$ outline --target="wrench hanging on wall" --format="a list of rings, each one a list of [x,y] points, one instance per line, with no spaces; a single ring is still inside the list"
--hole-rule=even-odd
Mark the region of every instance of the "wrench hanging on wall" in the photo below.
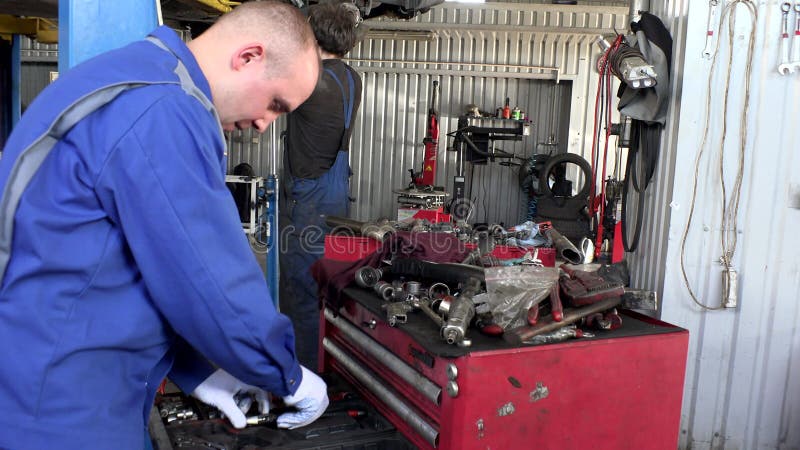
[[[704,49],[702,54],[705,59],[711,59],[715,53],[714,32],[714,26],[713,26],[716,13],[717,6],[719,2],[718,0],[709,0],[709,12],[707,24],[707,28],[706,41]]]
[[[795,20],[794,35],[792,39],[791,58],[790,64],[791,66],[790,70],[800,72],[800,1],[796,1],[794,5]]]
[[[790,39],[788,22],[789,24],[789,12],[792,8],[790,1],[781,3],[782,21],[782,29],[780,39],[780,51],[781,61],[778,67],[778,72],[782,75],[790,74],[794,72],[794,68],[790,62]]]

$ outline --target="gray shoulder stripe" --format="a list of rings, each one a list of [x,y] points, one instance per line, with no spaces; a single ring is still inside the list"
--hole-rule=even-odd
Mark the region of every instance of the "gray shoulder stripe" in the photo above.
[[[85,117],[114,99],[121,93],[134,87],[156,83],[137,82],[105,86],[82,97],[62,111],[46,132],[20,153],[11,170],[0,200],[0,284],[1,284],[10,256],[15,215],[21,196],[47,156],[55,145],[74,125]]]
[[[57,142],[77,123],[96,110],[110,102],[124,91],[141,86],[159,84],[179,84],[187,94],[197,99],[215,118],[218,125],[218,137],[223,146],[225,146],[224,134],[219,116],[211,101],[194,83],[186,67],[176,55],[177,63],[174,71],[180,82],[158,81],[132,81],[106,86],[85,95],[61,111],[47,131],[21,152],[13,166],[0,200],[0,286],[10,259],[15,214],[22,195],[33,177]],[[174,54],[161,40],[149,36],[147,40],[165,51]]]
[[[212,102],[194,82],[191,77],[188,70],[180,58],[159,39],[149,35],[146,39],[147,40],[163,50],[176,56],[177,63],[174,72],[180,81],[181,88],[189,95],[197,99],[203,106],[207,110],[212,113],[218,124],[219,137],[224,144],[224,134],[218,113]]]
[[[166,46],[161,40],[152,36],[149,36],[145,39],[165,51],[176,56],[177,62],[174,72],[179,78],[181,87],[187,94],[197,98],[206,109],[210,111],[214,111],[214,107],[212,103],[200,89],[196,85],[193,81],[186,67],[173,51]]]

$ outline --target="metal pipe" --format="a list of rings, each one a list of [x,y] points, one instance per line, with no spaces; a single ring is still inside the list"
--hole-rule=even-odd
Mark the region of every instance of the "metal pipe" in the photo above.
[[[341,227],[346,228],[363,236],[372,238],[380,242],[384,242],[396,230],[390,225],[380,225],[369,222],[363,222],[339,216],[326,216],[326,224],[333,228]]]
[[[471,321],[475,314],[475,308],[471,296],[462,295],[462,296],[455,298],[450,307],[448,313],[448,318],[441,330],[442,336],[448,344],[454,344],[462,341],[465,337],[467,329]]]
[[[561,234],[554,228],[549,228],[544,233],[552,242],[558,253],[563,259],[573,264],[580,264],[583,262],[584,256],[581,251],[576,248],[572,242]]]
[[[338,328],[342,333],[364,349],[368,354],[376,360],[384,365],[417,390],[426,398],[436,405],[440,404],[442,389],[428,379],[421,375],[414,369],[375,341],[343,318],[334,316],[330,309],[326,308],[324,312],[326,320]]]
[[[430,308],[430,306],[424,301],[419,301],[419,307],[423,312],[425,314],[432,320],[433,320],[440,329],[444,326],[444,322],[443,318]]]
[[[640,15],[641,12],[649,12],[650,8],[650,0],[631,0],[629,10],[629,15],[631,19]]]
[[[322,343],[326,351],[345,368],[374,395],[379,399],[413,429],[427,442],[434,447],[438,446],[439,432],[406,404],[396,395],[384,386],[376,377],[347,354],[338,346],[326,337]]]

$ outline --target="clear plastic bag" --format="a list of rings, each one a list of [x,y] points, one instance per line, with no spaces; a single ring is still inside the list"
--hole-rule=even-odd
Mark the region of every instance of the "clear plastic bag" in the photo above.
[[[494,322],[506,330],[527,324],[527,314],[529,309],[548,297],[553,287],[558,280],[559,273],[557,268],[522,265],[507,267],[493,267],[485,269],[485,277],[489,304]]]

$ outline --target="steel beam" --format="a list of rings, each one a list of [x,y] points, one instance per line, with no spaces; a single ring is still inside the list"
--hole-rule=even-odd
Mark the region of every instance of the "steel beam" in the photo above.
[[[209,12],[226,13],[232,10],[232,8],[242,3],[240,1],[218,0],[177,0],[180,2],[192,7],[195,7]]]
[[[8,36],[17,34],[26,35],[42,43],[56,43],[58,38],[58,32],[55,24],[45,19],[37,18],[24,18],[8,15],[4,15],[0,14],[0,36]]]

